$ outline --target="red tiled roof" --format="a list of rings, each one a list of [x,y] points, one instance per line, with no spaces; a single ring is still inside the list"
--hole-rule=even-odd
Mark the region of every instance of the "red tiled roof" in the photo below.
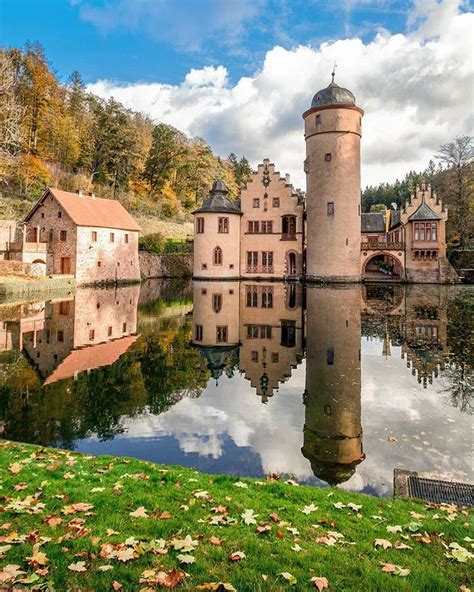
[[[133,343],[137,340],[138,336],[134,335],[114,340],[108,342],[73,350],[46,379],[44,384],[50,384],[60,380],[73,377],[77,373],[113,364],[120,356],[124,354]]]
[[[54,196],[71,218],[76,225],[83,226],[112,228],[135,231],[141,231],[140,227],[133,218],[127,211],[118,201],[109,199],[98,198],[87,195],[63,191],[55,188],[50,188],[46,191]],[[25,220],[26,222],[36,208],[35,206]]]

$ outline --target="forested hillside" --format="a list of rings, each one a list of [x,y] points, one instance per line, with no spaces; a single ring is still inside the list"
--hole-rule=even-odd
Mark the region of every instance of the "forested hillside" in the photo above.
[[[48,184],[67,190],[94,191],[99,197],[115,197],[137,216],[179,221],[189,220],[189,212],[199,203],[216,177],[223,178],[234,198],[251,173],[248,161],[231,154],[226,161],[217,157],[202,138],[190,138],[178,130],[161,122],[154,122],[144,115],[127,109],[113,98],[105,101],[87,92],[79,73],[74,71],[65,84],[61,82],[49,64],[41,46],[28,44],[24,49],[0,50],[0,218],[17,218],[23,215]]]

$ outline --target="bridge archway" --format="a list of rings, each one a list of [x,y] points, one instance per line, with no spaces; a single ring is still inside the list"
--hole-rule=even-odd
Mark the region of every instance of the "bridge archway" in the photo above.
[[[364,281],[381,281],[386,282],[403,281],[404,277],[404,270],[402,257],[402,253],[383,251],[378,251],[370,253],[364,253],[364,258],[362,266],[362,277]]]
[[[46,263],[44,260],[40,259],[36,259],[31,263],[29,275],[34,276],[45,276],[46,274]]]

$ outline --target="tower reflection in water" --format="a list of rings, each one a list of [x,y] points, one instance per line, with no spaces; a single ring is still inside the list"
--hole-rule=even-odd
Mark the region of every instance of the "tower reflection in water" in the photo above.
[[[361,409],[361,294],[359,285],[342,288],[308,288],[306,292],[307,306],[306,388],[304,396],[305,412],[304,439],[302,453],[310,462],[314,475],[332,485],[347,481],[354,472],[356,465],[364,459],[362,440]]]

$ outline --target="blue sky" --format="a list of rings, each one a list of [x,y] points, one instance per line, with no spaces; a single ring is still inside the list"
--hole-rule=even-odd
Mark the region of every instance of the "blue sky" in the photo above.
[[[159,0],[1,0],[1,45],[21,47],[27,40],[38,41],[44,46],[47,56],[60,77],[64,80],[73,70],[78,70],[87,83],[103,78],[119,81],[157,81],[174,84],[182,80],[189,69],[222,64],[227,67],[231,83],[258,70],[266,52],[277,44],[289,49],[300,44],[317,46],[324,42],[348,36],[358,36],[367,41],[382,27],[394,33],[405,30],[411,3],[407,1],[375,0]]]
[[[289,172],[296,186],[304,188],[303,162],[305,157],[302,114],[308,107],[314,94],[329,83],[333,62],[337,61],[336,83],[349,88],[364,111],[362,145],[362,186],[403,178],[409,170],[423,170],[441,146],[461,134],[473,134],[474,17],[469,0],[0,0],[0,44],[21,47],[27,40],[40,42],[59,78],[65,82],[74,69],[80,72],[90,91],[106,100],[112,96],[129,108],[149,115],[153,121],[171,124],[189,136],[202,136],[217,154],[225,158],[231,152],[247,156],[254,167],[265,158],[270,158],[282,173]]]

